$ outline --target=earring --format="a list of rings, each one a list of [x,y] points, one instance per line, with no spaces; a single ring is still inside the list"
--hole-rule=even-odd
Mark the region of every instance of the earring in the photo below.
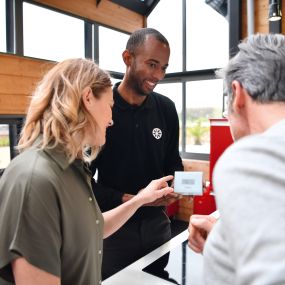
[[[114,125],[114,123],[112,119],[108,124],[109,127]]]

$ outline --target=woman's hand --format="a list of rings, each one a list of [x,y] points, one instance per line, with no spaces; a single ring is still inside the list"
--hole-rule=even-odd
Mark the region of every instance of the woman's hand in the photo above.
[[[167,206],[182,198],[183,196],[179,194],[172,192],[168,194],[159,198],[156,200],[150,203],[145,204],[144,206]]]
[[[159,199],[165,195],[166,196],[173,192],[173,188],[169,187],[167,182],[173,179],[173,176],[169,176],[163,177],[159,179],[151,181],[149,185],[138,193],[138,194],[132,197],[132,195],[126,195],[125,197],[127,200],[119,206],[109,211],[103,213],[104,219],[105,220],[104,227],[104,238],[108,237],[121,227],[136,211],[141,206]]]
[[[167,201],[168,197],[172,196],[173,190],[173,188],[168,186],[167,182],[173,179],[173,175],[169,175],[152,181],[142,190],[135,196],[137,199],[141,199],[142,203],[145,204],[149,204],[155,201]]]

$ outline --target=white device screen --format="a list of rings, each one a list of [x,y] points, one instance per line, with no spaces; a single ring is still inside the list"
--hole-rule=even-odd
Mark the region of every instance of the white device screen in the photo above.
[[[200,172],[176,171],[174,177],[174,192],[179,194],[186,195],[202,195],[203,193],[203,172]]]

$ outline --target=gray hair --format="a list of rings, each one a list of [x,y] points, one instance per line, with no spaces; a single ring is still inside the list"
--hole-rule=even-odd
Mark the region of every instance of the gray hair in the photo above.
[[[247,91],[253,100],[263,103],[273,102],[285,102],[285,36],[280,34],[255,34],[257,35],[252,35],[239,44],[239,51],[237,55],[232,58],[224,69],[217,71],[218,77],[224,78],[225,87],[229,97],[229,104],[232,100],[232,92],[231,83],[235,80],[239,82]]]

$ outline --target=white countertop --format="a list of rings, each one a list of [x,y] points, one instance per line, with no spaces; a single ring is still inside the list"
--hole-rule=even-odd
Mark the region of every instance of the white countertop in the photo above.
[[[188,230],[186,230],[181,233],[173,238],[169,241],[140,259],[102,282],[103,285],[124,285],[128,284],[137,285],[143,284],[154,285],[169,285],[173,283],[163,279],[155,276],[141,270],[168,252],[172,250],[174,253],[175,248],[179,247],[188,237]],[[185,264],[186,274],[187,278],[183,277],[181,271],[182,264],[181,260],[183,256],[179,254],[169,259],[169,263],[166,268],[168,272],[168,268],[172,271],[177,272],[175,278],[179,284],[194,285],[198,285],[202,284],[202,274],[203,258],[201,254],[197,254],[190,249],[186,245],[186,266]],[[172,253],[170,252],[170,258]],[[176,267],[174,268],[169,268],[171,267]],[[185,281],[180,281],[183,279]]]

